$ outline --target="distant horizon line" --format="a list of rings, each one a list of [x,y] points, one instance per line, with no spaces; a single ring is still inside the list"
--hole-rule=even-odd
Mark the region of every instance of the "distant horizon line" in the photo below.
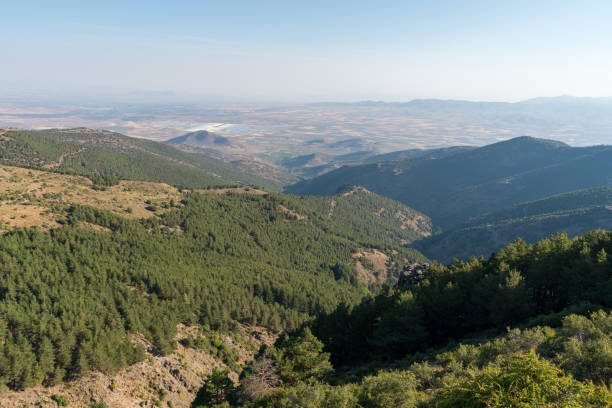
[[[17,95],[0,97],[0,103],[9,104],[46,105],[51,104],[75,104],[92,105],[96,102],[101,103],[156,105],[179,104],[197,105],[202,104],[227,104],[232,105],[257,104],[268,105],[272,104],[287,105],[402,105],[431,102],[481,104],[566,103],[578,102],[583,103],[612,103],[612,96],[577,96],[566,94],[562,94],[554,96],[539,96],[531,98],[516,100],[496,100],[457,98],[423,97],[401,100],[370,98],[346,100],[338,99],[324,99],[308,101],[296,99],[292,100],[250,98],[217,95],[207,95],[185,94],[173,91],[151,91],[133,90],[102,95],[98,94],[94,95],[86,93],[81,94],[48,96],[34,95],[30,92],[26,92],[27,95]],[[156,100],[155,95],[163,97]],[[149,98],[143,99],[147,94]]]

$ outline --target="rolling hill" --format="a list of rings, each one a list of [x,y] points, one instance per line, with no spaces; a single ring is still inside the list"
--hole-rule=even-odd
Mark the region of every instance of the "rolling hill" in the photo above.
[[[304,155],[285,159],[282,163],[286,168],[295,169],[309,167],[315,167],[323,165],[329,163],[333,158],[333,156],[317,153],[311,153],[313,154]]]
[[[299,176],[304,179],[310,179],[321,175],[346,165],[354,165],[375,163],[384,161],[404,159],[410,159],[425,156],[432,158],[439,158],[453,154],[462,151],[467,151],[473,149],[473,147],[461,146],[456,147],[433,149],[412,149],[379,154],[374,151],[360,151],[347,154],[335,155],[319,153],[315,153],[293,157],[286,158],[279,164],[289,171]]]
[[[35,131],[17,130],[0,130],[0,163],[87,175],[99,177],[163,182],[174,185],[199,188],[234,183],[259,185],[272,190],[280,189],[281,183],[243,172],[227,162],[200,154],[181,151],[169,145],[142,139],[133,138],[109,131],[81,128],[61,130],[56,129]]]
[[[242,173],[241,179],[245,179],[245,175],[250,178],[258,179],[262,182],[259,184],[275,191],[279,191],[282,186],[294,183],[299,180],[296,176],[275,165],[262,161],[247,153],[248,149],[243,144],[232,141],[229,138],[207,131],[202,130],[193,132],[165,141],[164,143],[184,152],[202,155],[207,158],[214,158],[228,163],[234,171]]]
[[[204,148],[207,147],[211,148],[218,147],[230,147],[232,144],[228,138],[203,130],[191,132],[186,134],[166,141],[165,143],[172,144],[182,144],[194,147]]]
[[[425,156],[431,159],[437,158],[441,158],[458,153],[475,149],[474,147],[468,146],[453,146],[448,148],[426,149],[413,149],[397,151],[382,154],[370,155],[361,159],[362,164],[375,163],[392,160],[412,159]]]
[[[460,225],[469,219],[490,212],[510,207],[517,204],[571,191],[612,185],[612,146],[596,146],[580,148],[571,147],[561,142],[527,137],[520,137],[511,140],[473,149],[459,149],[448,151],[443,155],[428,154],[415,158],[385,161],[366,165],[346,166],[310,180],[306,180],[286,188],[286,191],[299,194],[333,194],[342,186],[348,184],[360,185],[372,191],[399,201],[431,217],[435,225],[445,229]]]

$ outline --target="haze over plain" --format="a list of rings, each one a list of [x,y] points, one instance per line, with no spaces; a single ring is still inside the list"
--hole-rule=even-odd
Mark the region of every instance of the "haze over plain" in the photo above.
[[[309,1],[111,1],[24,1],[1,5],[0,15],[0,406],[227,408],[343,407],[348,408],[554,407],[612,407],[612,148],[611,3],[603,1]]]

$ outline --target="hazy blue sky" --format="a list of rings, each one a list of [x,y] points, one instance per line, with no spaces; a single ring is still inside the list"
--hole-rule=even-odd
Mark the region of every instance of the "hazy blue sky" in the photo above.
[[[7,90],[22,87],[36,88],[46,84],[78,90],[104,87],[255,98],[286,100],[355,100],[370,99],[403,100],[426,97],[480,100],[517,100],[537,96],[568,94],[583,96],[612,96],[612,1],[500,1],[262,1],[36,1],[3,2],[0,8],[0,85]]]

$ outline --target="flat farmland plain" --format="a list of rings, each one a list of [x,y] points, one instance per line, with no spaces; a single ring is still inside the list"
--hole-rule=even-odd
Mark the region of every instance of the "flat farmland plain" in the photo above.
[[[365,151],[381,153],[418,148],[432,148],[456,145],[482,145],[523,135],[555,139],[577,146],[612,143],[612,105],[609,101],[595,102],[578,98],[569,100],[551,98],[543,101],[529,101],[513,103],[420,100],[404,103],[363,102],[357,103],[332,103],[289,105],[284,104],[266,105],[257,104],[247,105],[138,105],[86,107],[73,105],[51,106],[39,106],[28,104],[0,103],[0,127],[39,128],[57,128],[86,127],[112,130],[132,136],[162,141],[196,130],[208,130],[228,138],[232,146],[220,150],[234,157],[255,157],[277,163],[284,158],[313,153],[339,155]]]

